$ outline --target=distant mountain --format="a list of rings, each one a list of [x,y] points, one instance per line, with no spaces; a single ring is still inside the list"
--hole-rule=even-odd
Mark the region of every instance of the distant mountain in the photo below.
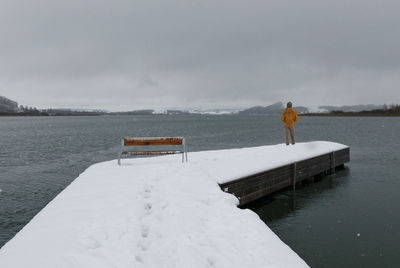
[[[214,115],[219,115],[236,114],[243,109],[228,109],[230,108],[222,109],[198,109],[192,108],[194,109],[186,109],[184,110],[191,114],[195,114]]]
[[[124,112],[115,112],[109,114],[124,115],[152,115],[154,111],[155,110],[147,109],[145,110],[136,110]]]
[[[0,97],[0,112],[7,112],[5,113],[12,112],[17,112],[19,111],[18,107],[18,103],[5,97],[1,96]]]
[[[178,115],[199,114],[218,115],[227,114],[256,115],[272,115],[281,114],[285,107],[281,101],[268,106],[255,106],[244,110],[236,109],[168,109],[162,110],[146,109],[123,112],[108,112],[103,110],[63,109],[38,109],[34,107],[22,106],[18,106],[17,102],[0,95],[0,114],[5,115],[39,115],[60,116],[64,115],[68,116],[77,115],[146,115]],[[378,105],[368,104],[366,105],[338,106],[312,106],[308,107],[300,106],[293,107],[293,109],[297,111],[298,114],[311,113],[329,113],[333,111],[352,112],[359,112],[385,109],[384,105]]]
[[[187,115],[191,114],[206,115],[217,115],[230,114],[234,114],[238,113],[239,109],[171,109],[159,110],[148,109],[144,110],[136,110],[124,112],[114,112],[109,114],[128,115]]]
[[[145,109],[141,110],[136,110],[124,112],[113,112],[108,114],[115,115],[115,114],[118,115],[175,115],[190,114],[189,112],[182,110],[158,110],[148,109]]]
[[[239,112],[239,114],[246,115],[257,115],[276,114],[280,114],[284,109],[283,103],[282,102],[278,102],[271,105],[263,107],[264,106],[255,106],[244,110]]]
[[[264,106],[257,106],[249,108],[239,112],[239,114],[246,115],[260,115],[277,114],[281,114],[285,108],[285,107],[282,102],[278,102],[271,105],[263,107]],[[308,113],[309,109],[306,107],[301,106],[293,107],[293,109],[297,111],[297,113]]]
[[[296,106],[292,108],[299,114],[309,113],[309,111],[310,113],[309,108],[302,106]]]

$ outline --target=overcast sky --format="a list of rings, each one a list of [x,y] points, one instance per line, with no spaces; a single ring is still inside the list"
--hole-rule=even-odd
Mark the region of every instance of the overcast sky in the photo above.
[[[163,0],[158,1],[112,0],[34,0],[0,0],[0,94],[24,104],[41,108],[59,107],[107,109],[112,111],[151,108],[199,107],[206,108],[229,108],[268,105],[278,101],[293,101],[294,105],[343,104],[391,104],[400,102],[400,1],[377,0],[281,0],[271,1]]]

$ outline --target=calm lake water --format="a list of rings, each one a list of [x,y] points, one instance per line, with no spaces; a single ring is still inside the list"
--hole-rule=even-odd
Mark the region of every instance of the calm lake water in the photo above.
[[[295,193],[290,190],[283,191],[251,207],[281,239],[300,255],[312,267],[400,267],[400,215],[398,206],[400,202],[400,118],[327,118],[301,117],[296,127],[297,141],[328,140],[351,146],[351,162],[346,165],[346,169],[327,177],[316,183],[297,188]],[[124,136],[186,136],[189,151],[258,146],[283,142],[283,131],[279,116],[214,116],[186,115],[182,116],[110,116],[88,117],[22,117],[0,118],[0,247],[10,239],[39,211],[91,164],[116,158],[120,138]]]

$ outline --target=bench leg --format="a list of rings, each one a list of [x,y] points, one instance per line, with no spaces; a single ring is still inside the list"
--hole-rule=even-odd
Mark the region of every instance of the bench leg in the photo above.
[[[118,165],[121,165],[121,158],[123,150],[124,144],[124,139],[121,140],[120,149],[118,153]]]
[[[184,162],[184,158],[186,158],[186,163],[187,161],[187,149],[185,139],[183,141],[183,149],[182,158],[182,162]]]

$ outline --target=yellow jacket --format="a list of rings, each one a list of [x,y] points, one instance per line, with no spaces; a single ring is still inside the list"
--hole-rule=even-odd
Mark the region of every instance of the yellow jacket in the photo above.
[[[288,127],[294,126],[294,122],[298,121],[298,119],[299,119],[297,114],[296,111],[291,108],[288,108],[284,110],[281,117],[281,121],[284,122],[284,126],[290,126]]]

